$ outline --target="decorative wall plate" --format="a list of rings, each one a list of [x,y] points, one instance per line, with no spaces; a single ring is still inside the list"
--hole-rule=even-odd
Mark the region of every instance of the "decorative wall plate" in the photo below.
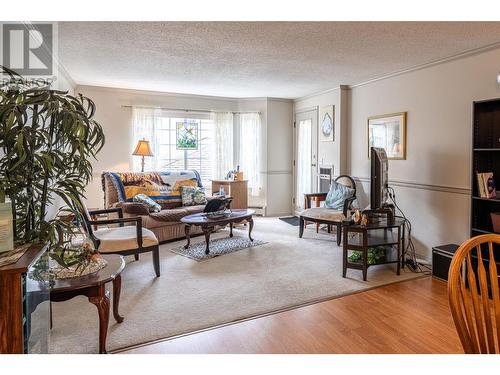
[[[334,108],[333,104],[328,106],[321,107],[319,121],[320,119],[319,128],[319,137],[320,141],[330,141],[330,142],[334,141],[334,128],[335,130],[334,121]]]

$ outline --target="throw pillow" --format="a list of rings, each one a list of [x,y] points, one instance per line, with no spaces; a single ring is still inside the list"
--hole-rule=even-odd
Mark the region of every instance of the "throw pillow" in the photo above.
[[[197,187],[198,185],[198,184],[197,180],[193,179],[186,179],[182,180],[177,180],[172,190],[175,191],[179,191],[184,187]]]
[[[183,186],[182,188],[181,186],[182,202],[183,206],[203,205],[207,203],[207,200],[205,196],[205,191],[203,187],[199,187]]]
[[[325,207],[341,211],[343,208],[344,202],[347,198],[351,198],[354,194],[355,190],[343,185],[338,183],[334,181],[332,181],[330,188],[325,201]]]
[[[148,208],[150,212],[160,212],[161,210],[161,206],[152,199],[146,195],[144,194],[138,194],[133,197],[133,201],[145,204]]]

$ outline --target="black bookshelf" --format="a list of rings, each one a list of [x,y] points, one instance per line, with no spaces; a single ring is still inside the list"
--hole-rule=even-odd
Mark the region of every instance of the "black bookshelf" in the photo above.
[[[475,236],[487,233],[493,233],[493,230],[490,213],[494,212],[500,212],[500,195],[496,198],[491,199],[485,198],[481,198],[478,189],[477,178],[476,173],[492,172],[497,186],[497,190],[500,190],[500,99],[492,100],[473,102],[473,130],[472,161],[472,181],[471,218],[471,236]]]

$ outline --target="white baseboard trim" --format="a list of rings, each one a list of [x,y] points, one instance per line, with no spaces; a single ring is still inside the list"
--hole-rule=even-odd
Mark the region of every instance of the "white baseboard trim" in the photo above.
[[[286,217],[295,216],[290,212],[284,212],[282,213],[269,213],[265,216],[270,217]]]

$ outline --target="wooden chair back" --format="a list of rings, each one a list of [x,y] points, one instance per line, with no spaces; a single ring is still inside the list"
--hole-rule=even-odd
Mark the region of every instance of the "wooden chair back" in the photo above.
[[[339,183],[352,189],[354,189],[354,197],[356,194],[356,185],[354,180],[351,176],[347,175],[339,175],[335,180],[335,182]]]
[[[79,197],[76,197],[76,201],[73,202],[80,215],[80,219],[82,219],[83,223],[81,223],[84,230],[88,236],[92,238],[93,236],[93,230],[91,225],[89,224],[92,219],[84,201]]]
[[[499,284],[497,266],[495,262],[495,253],[500,262],[500,234],[487,234],[471,238],[464,242],[458,249],[453,258],[450,266],[448,282],[448,291],[450,307],[454,322],[465,353],[500,353],[500,307]]]

